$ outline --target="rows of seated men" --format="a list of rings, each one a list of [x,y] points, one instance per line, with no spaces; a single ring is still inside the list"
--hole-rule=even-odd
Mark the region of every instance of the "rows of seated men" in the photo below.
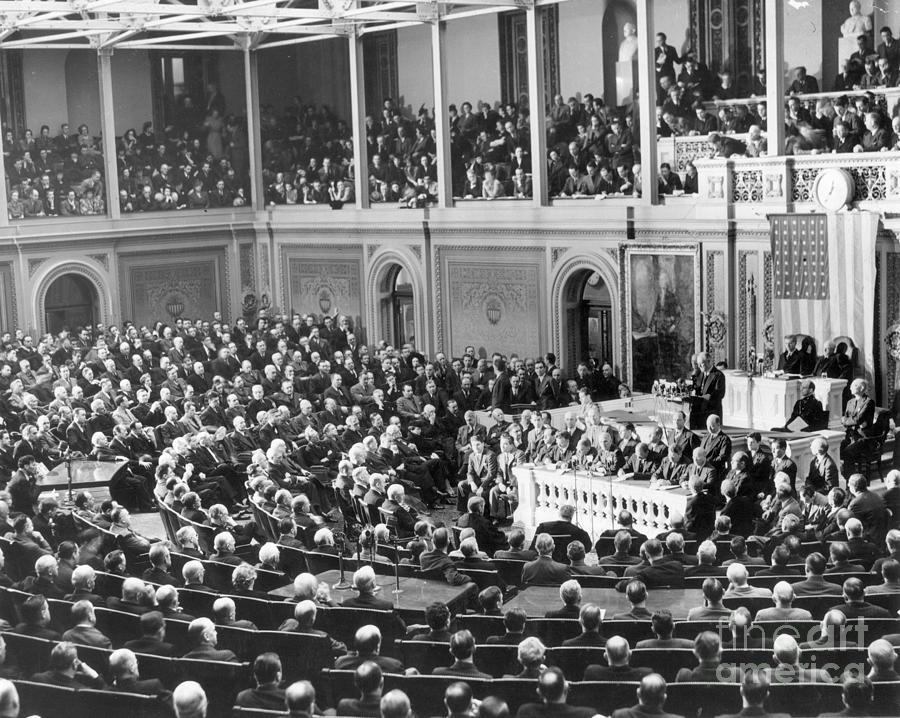
[[[878,638],[859,650],[846,639],[841,611],[828,612],[817,637],[803,644],[786,632],[770,640],[754,635],[747,609],[734,610],[719,633],[701,629],[693,639],[672,637],[676,629],[670,612],[662,608],[647,618],[636,612],[645,598],[634,594],[632,612],[614,617],[609,628],[624,616],[647,627],[647,638],[637,641],[633,651],[629,639],[612,633],[607,637],[600,607],[591,603],[580,605],[581,596],[562,586],[563,608],[549,612],[548,616],[578,616],[572,637],[548,646],[529,629],[529,618],[522,609],[511,609],[501,616],[498,605],[485,596],[480,615],[456,617],[474,628],[485,618],[497,615],[502,622],[502,633],[487,637],[479,654],[475,636],[467,627],[452,632],[450,611],[437,602],[426,609],[426,623],[410,632],[411,643],[398,643],[399,659],[382,654],[382,636],[377,627],[365,624],[354,633],[351,652],[315,627],[318,598],[301,600],[278,630],[329,639],[337,670],[354,670],[358,697],[341,690],[333,694],[338,714],[385,715],[384,674],[415,675],[429,670],[436,676],[463,679],[476,686],[497,676],[534,682],[541,700],[536,706],[515,698],[516,715],[554,715],[575,713],[572,708],[548,707],[566,703],[568,680],[608,683],[636,682],[640,707],[661,709],[666,701],[666,681],[733,684],[746,699],[748,689],[757,688],[751,707],[765,704],[768,684],[842,683],[846,710],[833,715],[891,715],[896,709],[896,692],[875,692],[875,683],[895,690],[900,680],[896,672],[895,635]],[[134,614],[142,636],[106,636],[96,627],[101,597],[71,604],[70,628],[61,636],[53,630],[46,599],[39,594],[25,600],[20,607],[22,622],[4,635],[3,677],[21,677],[23,666],[30,667],[34,657],[15,636],[21,635],[61,642],[49,649],[45,670],[26,673],[29,681],[73,688],[87,687],[149,694],[170,702],[169,686],[157,679],[141,679],[141,665],[147,655],[167,657],[176,649],[164,639],[172,624],[155,605],[142,606],[128,593],[114,606]],[[228,599],[218,598],[213,605],[214,620],[184,616],[176,620],[187,622],[185,659],[237,662],[240,657],[218,643],[229,627],[249,628],[236,620]],[[284,710],[285,692],[282,686],[282,664],[277,654],[266,652],[254,657],[253,672],[256,687],[241,691],[234,699],[239,706]],[[445,697],[452,716],[452,706],[472,697],[472,688],[464,682],[447,683]],[[370,589],[371,569],[361,569],[353,578],[361,597]],[[817,668],[813,651],[833,650],[829,657],[846,663]],[[630,702],[619,694],[611,707],[608,696],[602,703],[607,711],[627,709]],[[79,659],[78,646],[117,650]],[[584,706],[577,715],[593,715],[599,712],[596,706]],[[739,661],[752,658],[757,662],[749,672]],[[142,585],[126,589],[146,593],[146,586]],[[393,678],[391,682],[402,687],[407,679]],[[808,707],[797,715],[816,715]],[[656,670],[641,664],[641,660],[652,663]],[[491,688],[481,700],[488,703]]]

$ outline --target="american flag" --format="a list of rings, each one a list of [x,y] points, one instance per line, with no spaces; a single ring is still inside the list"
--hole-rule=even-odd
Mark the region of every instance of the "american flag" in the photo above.
[[[770,217],[773,266],[774,298],[779,299],[798,299],[827,300],[829,295],[829,259],[826,215],[780,215]]]
[[[873,372],[875,285],[875,248],[878,230],[879,215],[864,210],[824,214],[794,215],[769,215],[773,273],[772,277],[774,304],[773,310],[776,350],[780,351],[780,338],[785,335],[801,333],[810,335],[816,340],[817,350],[821,353],[825,341],[838,336],[850,336],[860,351],[860,360],[870,377]]]

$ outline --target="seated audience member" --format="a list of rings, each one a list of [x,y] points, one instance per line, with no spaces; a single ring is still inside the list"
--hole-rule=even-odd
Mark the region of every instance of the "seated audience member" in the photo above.
[[[701,477],[693,477],[688,483],[690,494],[687,499],[685,514],[685,527],[689,532],[694,533],[698,541],[702,541],[708,538],[713,532],[715,525],[717,496],[713,494],[706,482]]]
[[[505,533],[500,529],[492,524],[491,520],[484,516],[485,500],[479,496],[471,496],[467,503],[468,512],[459,517],[456,525],[461,528],[472,528],[475,532],[475,537],[478,543],[489,555],[493,555],[496,551],[505,549],[508,545]]]
[[[58,576],[58,561],[53,555],[42,555],[34,563],[34,575],[29,576],[15,584],[12,588],[28,593],[43,595],[47,598],[62,599],[65,594],[55,583]]]
[[[96,573],[94,569],[88,565],[81,565],[76,567],[72,574],[72,593],[65,595],[64,600],[72,602],[76,602],[80,600],[86,600],[97,606],[104,606],[106,602],[103,597],[95,593]]]
[[[489,586],[479,592],[476,602],[481,614],[482,615],[503,616],[502,610],[503,596],[502,592],[498,586]]]
[[[630,611],[620,613],[613,616],[613,620],[649,620],[652,615],[646,607],[647,591],[646,585],[640,580],[633,579],[627,584],[625,592],[626,597],[631,605]]]
[[[314,627],[317,614],[317,606],[314,601],[307,599],[298,602],[294,608],[293,617],[284,620],[277,630],[285,632],[292,632],[308,634],[325,638],[329,641],[333,656],[342,656],[348,652],[345,644],[332,638],[329,634]]]
[[[651,673],[640,678],[640,685],[637,692],[638,704],[632,707],[618,709],[613,712],[611,718],[638,718],[642,716],[654,715],[660,718],[676,718],[670,714],[666,713],[662,710],[666,700],[666,682],[659,674]]]
[[[470,717],[476,713],[480,702],[473,699],[472,690],[468,683],[462,681],[458,681],[448,685],[444,692],[444,705],[447,710],[447,718]]]
[[[537,553],[533,550],[524,548],[525,538],[525,533],[520,529],[513,529],[508,536],[509,550],[499,550],[494,553],[493,557],[499,559],[507,559],[527,561],[532,561],[537,557]]]
[[[680,668],[676,676],[676,682],[725,682],[734,679],[736,672],[732,666],[725,666],[721,665],[722,651],[721,641],[718,634],[711,631],[704,631],[697,635],[693,643],[694,654],[698,661],[698,666],[692,669],[688,668]]]
[[[137,653],[169,657],[174,656],[174,648],[172,644],[165,642],[166,632],[164,617],[159,611],[152,611],[144,614],[140,617],[141,637],[125,642],[124,647]]]
[[[887,550],[887,555],[877,560],[873,566],[872,571],[875,573],[879,573],[884,562],[888,560],[894,560],[900,563],[900,530],[896,529],[892,529],[886,533],[885,543]],[[897,481],[900,482],[900,471],[892,470],[896,473]],[[898,498],[900,498],[900,485],[898,485]],[[898,506],[897,513],[900,514],[900,506]],[[900,515],[897,519],[900,520]]]
[[[656,539],[649,539],[641,547],[646,561],[626,569],[626,577],[617,583],[616,588],[619,592],[624,592],[629,582],[634,579],[640,580],[647,588],[670,587],[679,587],[684,585],[684,567],[680,561],[674,561],[664,555],[663,545]]]
[[[890,618],[892,613],[882,607],[865,602],[866,590],[861,579],[857,578],[848,578],[843,582],[842,593],[845,603],[835,606],[830,610],[838,610],[845,614],[848,619],[867,618]]]
[[[450,543],[450,534],[448,529],[442,527],[435,530],[432,536],[433,550],[423,552],[419,557],[420,565],[423,571],[435,572],[440,574],[449,585],[462,585],[471,581],[469,577],[459,572],[455,564],[448,554],[448,550]]]
[[[504,635],[496,635],[488,636],[485,642],[487,644],[495,644],[518,645],[524,637],[524,632],[527,620],[527,614],[525,610],[521,608],[510,608],[503,616],[503,620],[505,631]]]
[[[435,602],[426,607],[425,612],[425,618],[426,624],[429,628],[428,632],[419,633],[412,636],[411,640],[417,641],[450,642],[451,635],[449,628],[451,618],[449,609],[445,603],[441,602]]]
[[[186,562],[182,568],[182,575],[184,580],[184,584],[183,588],[195,591],[199,591],[214,594],[215,590],[205,584],[205,567],[198,559]]]
[[[825,574],[842,573],[865,573],[867,569],[860,563],[851,561],[851,552],[847,543],[843,541],[835,541],[830,544],[829,550],[831,566],[826,569]]]
[[[814,666],[808,667],[801,665],[801,651],[795,638],[789,634],[782,633],[775,638],[773,648],[776,665],[767,672],[767,676],[770,683],[798,683],[817,682],[830,683],[831,679],[825,670]]]
[[[743,705],[743,709],[737,714],[720,716],[719,718],[749,718],[753,716],[767,716],[771,718],[787,718],[788,714],[767,712],[764,706],[769,694],[769,683],[764,671],[752,668],[746,670],[741,681],[740,693]]]
[[[110,688],[114,691],[154,696],[168,705],[171,705],[171,692],[167,690],[161,681],[157,678],[141,679],[139,672],[138,659],[133,650],[122,648],[112,652],[109,658],[109,671],[112,682]]]
[[[581,607],[579,618],[582,632],[577,636],[563,641],[563,647],[604,647],[608,639],[600,633],[603,612],[595,603],[587,603]]]
[[[179,596],[176,588],[170,585],[159,587],[155,594],[155,603],[158,610],[168,619],[189,622],[196,618],[184,612],[179,604]]]
[[[537,526],[531,545],[531,550],[537,550],[537,540],[543,534],[554,536],[567,536],[566,545],[573,540],[580,540],[585,547],[591,545],[591,538],[585,531],[572,522],[575,512],[574,506],[565,504],[559,507],[559,520],[543,522]]]
[[[716,565],[717,551],[716,544],[710,540],[705,540],[698,547],[697,552],[698,564],[685,568],[685,576],[724,576],[726,571],[725,568]]]
[[[274,711],[283,711],[285,706],[285,691],[279,687],[282,679],[282,666],[280,658],[276,653],[266,652],[256,657],[253,664],[253,674],[255,687],[245,689],[239,692],[235,700],[235,707]]]
[[[605,575],[607,571],[601,566],[588,566],[585,562],[586,553],[584,545],[579,541],[571,541],[567,547],[567,556],[571,573],[577,575]]]
[[[334,668],[344,670],[354,670],[367,661],[377,664],[384,673],[403,673],[404,669],[401,662],[393,658],[379,655],[382,637],[379,629],[373,625],[366,625],[357,630],[354,637],[355,652],[337,659]]]
[[[413,715],[409,698],[404,692],[398,689],[395,689],[390,691],[382,697],[380,705],[380,712],[381,718],[411,718]],[[310,703],[308,711],[301,714],[301,718],[304,715],[310,715],[311,707]]]
[[[865,570],[872,566],[875,560],[881,553],[877,546],[863,538],[864,530],[862,522],[857,518],[854,517],[847,520],[845,524],[845,529],[847,537],[847,545],[850,552],[850,562],[862,564]]]
[[[723,639],[723,643],[729,648],[741,649],[754,648],[766,648],[769,644],[761,631],[752,630],[752,617],[747,607],[739,607],[733,611],[729,619],[730,636]]]
[[[655,637],[651,639],[644,639],[636,644],[635,648],[693,648],[693,643],[689,639],[673,638],[674,626],[674,620],[671,613],[668,609],[661,608],[654,611],[651,617],[651,628]]]
[[[771,557],[771,567],[758,571],[753,575],[760,576],[800,576],[800,570],[788,566],[792,556],[789,549],[786,546],[782,544],[773,549]]]
[[[895,670],[896,656],[893,646],[889,641],[882,639],[877,639],[870,644],[867,650],[868,661],[871,666],[871,670],[866,676],[872,683],[883,682],[900,681],[900,674]]]
[[[371,566],[363,566],[354,573],[352,583],[354,588],[358,593],[357,597],[348,597],[342,602],[343,606],[384,610],[393,610],[393,603],[376,597],[376,593],[379,589],[377,585],[375,573]]]
[[[152,566],[143,572],[142,580],[159,585],[173,585],[178,586],[181,582],[171,575],[171,558],[168,547],[162,543],[157,543],[150,547],[149,558]]]
[[[546,611],[545,618],[578,618],[580,615],[580,610],[582,598],[582,592],[581,585],[575,579],[569,579],[562,583],[559,589],[559,595],[563,604],[562,608]]]
[[[630,555],[633,538],[629,532],[624,530],[619,530],[614,537],[614,541],[615,553],[606,556],[598,557],[598,565],[603,566],[609,565],[614,566],[632,566],[642,563],[639,557]]]
[[[839,610],[828,610],[820,623],[818,634],[815,639],[800,644],[801,650],[835,647],[855,647],[856,643],[847,639],[853,632],[845,632],[844,627],[847,623],[847,616]]]
[[[113,641],[96,628],[96,618],[93,605],[88,600],[81,600],[72,605],[71,612],[71,619],[74,626],[63,633],[62,640],[80,645],[84,645],[107,649],[111,648]]]
[[[754,621],[772,621],[781,620],[785,621],[798,620],[809,620],[813,617],[808,610],[800,608],[793,608],[794,593],[790,584],[785,581],[779,581],[772,590],[772,597],[775,605],[771,608],[759,609]]]
[[[542,673],[546,668],[545,662],[546,656],[546,649],[542,642],[536,637],[528,637],[521,641],[518,647],[517,654],[517,658],[522,670],[518,674],[505,676],[513,678],[539,678]]]
[[[738,597],[771,597],[772,593],[768,588],[760,587],[753,587],[748,584],[748,573],[745,566],[739,563],[734,563],[729,566],[727,570],[727,577],[729,581],[729,585],[725,593],[725,598]]]
[[[223,595],[215,600],[212,607],[212,616],[214,621],[217,626],[221,626],[251,630],[258,630],[257,626],[252,622],[246,619],[238,620],[236,616],[236,606],[233,599]]]
[[[450,653],[454,660],[453,665],[436,667],[433,671],[433,675],[445,675],[489,679],[491,676],[478,670],[474,663],[475,641],[471,633],[467,630],[461,630],[453,634],[449,642]]]
[[[200,684],[194,681],[183,681],[174,689],[172,697],[176,718],[206,718],[208,706],[208,700],[204,690]]]
[[[354,683],[360,694],[360,698],[343,698],[339,700],[337,707],[338,715],[355,716],[362,718],[380,718],[380,704],[384,682],[382,669],[375,662],[365,661],[356,668],[354,679]]]
[[[695,566],[699,563],[699,559],[696,555],[686,554],[685,547],[686,535],[694,536],[691,534],[684,534],[680,532],[674,531],[665,535],[665,545],[668,552],[668,556],[669,560],[677,561],[686,566]]]
[[[561,716],[568,718],[592,718],[597,713],[593,708],[567,705],[566,701],[568,694],[569,686],[563,673],[559,668],[551,666],[538,677],[537,693],[541,703],[524,703],[518,710],[516,718],[549,718]]]
[[[820,713],[820,718],[842,718],[846,716],[867,716],[877,713],[873,702],[874,692],[872,681],[866,676],[851,676],[847,675],[844,679],[842,687],[842,700],[845,707],[843,711]]]
[[[870,586],[866,589],[869,595],[878,594],[900,594],[900,562],[892,558],[886,560],[881,564],[880,569],[881,575],[883,579],[883,583],[878,585]]]
[[[805,571],[806,579],[792,584],[792,589],[795,596],[836,595],[840,594],[840,587],[836,584],[825,580],[823,576],[826,572],[826,559],[821,553],[815,552],[808,555],[805,560]]]
[[[46,598],[40,594],[28,597],[19,607],[19,613],[22,620],[14,629],[14,633],[51,640],[59,640],[60,636],[55,630],[49,628],[51,620],[49,609]]]
[[[89,665],[79,660],[75,644],[68,642],[62,642],[55,645],[50,653],[49,667],[47,671],[34,674],[29,680],[36,683],[42,683],[74,689],[87,688],[103,689],[107,687],[101,676]]]
[[[285,704],[290,718],[301,718],[314,715],[319,712],[315,703],[316,695],[314,687],[309,681],[301,680],[290,684],[285,690]],[[397,718],[404,718],[402,715]]]
[[[702,585],[702,590],[704,597],[704,605],[691,608],[688,613],[687,621],[696,621],[723,620],[731,615],[731,611],[722,604],[725,591],[721,582],[716,578],[710,577],[705,579]]]
[[[570,578],[570,571],[569,567],[553,560],[555,545],[554,539],[547,533],[541,533],[536,538],[534,545],[538,553],[538,558],[525,564],[522,569],[522,582],[536,584],[560,584]]]
[[[230,649],[217,649],[217,635],[215,625],[210,618],[196,618],[188,625],[188,641],[191,648],[183,657],[217,661],[234,662],[238,660],[235,654]]]
[[[607,665],[591,664],[586,667],[583,680],[588,681],[633,681],[640,680],[651,673],[650,669],[630,666],[631,649],[627,640],[620,636],[611,636],[606,643],[604,653]]]

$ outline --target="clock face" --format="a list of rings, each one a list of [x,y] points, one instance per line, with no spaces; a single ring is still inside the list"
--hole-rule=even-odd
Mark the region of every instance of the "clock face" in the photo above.
[[[846,171],[841,169],[826,169],[821,172],[816,179],[813,192],[816,202],[824,209],[828,211],[837,211],[847,204],[852,199],[853,191],[853,183]]]

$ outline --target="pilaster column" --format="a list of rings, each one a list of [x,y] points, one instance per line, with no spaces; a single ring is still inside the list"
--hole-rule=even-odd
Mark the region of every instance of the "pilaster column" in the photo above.
[[[112,48],[99,48],[98,53],[98,71],[103,160],[104,164],[107,212],[111,219],[119,219],[121,215],[118,196],[119,195],[115,121],[114,113],[115,107],[113,94],[111,68]]]
[[[638,110],[640,153],[642,204],[655,205],[659,200],[657,173],[658,173],[658,159],[656,128],[656,94],[655,25],[651,0],[636,0],[638,39]]]
[[[548,205],[547,151],[546,146],[546,108],[544,98],[544,48],[543,27],[538,8],[532,3],[526,10],[526,26],[528,49],[528,76],[531,146],[533,204],[538,207]]]
[[[436,143],[438,187],[438,207],[443,208],[452,206],[452,175],[447,104],[446,55],[445,50],[446,24],[439,19],[431,23],[431,37],[434,111]]]
[[[767,130],[768,154],[778,156],[784,154],[785,140],[785,76],[783,64],[784,50],[784,11],[780,0],[766,0],[764,20],[765,28],[765,58],[766,78]]]
[[[367,137],[365,122],[365,80],[363,60],[363,41],[355,29],[349,37],[349,59],[352,125],[354,148],[355,191],[357,207],[361,209],[369,209],[368,166]]]
[[[258,52],[249,50],[249,43],[245,37],[243,53],[245,82],[247,129],[248,138],[251,206],[257,210],[264,210],[265,202],[262,172],[259,87],[258,82]]]

